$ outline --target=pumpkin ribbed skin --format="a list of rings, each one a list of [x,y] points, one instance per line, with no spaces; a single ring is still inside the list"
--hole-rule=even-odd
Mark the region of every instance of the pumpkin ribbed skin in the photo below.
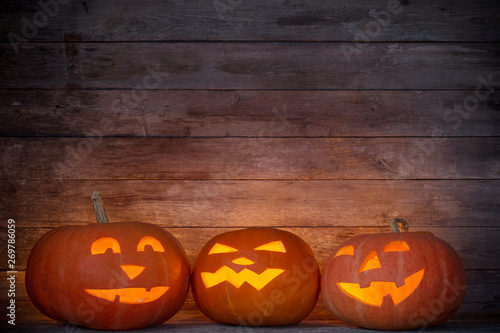
[[[192,281],[193,295],[199,309],[208,317],[220,323],[253,326],[277,326],[294,324],[299,322],[310,314],[316,304],[319,293],[319,282],[320,276],[319,267],[312,250],[308,244],[296,235],[286,231],[270,228],[249,228],[220,234],[211,239],[200,252],[193,270]],[[258,281],[251,279],[251,283],[246,280],[237,287],[238,281],[229,282],[231,275],[234,279],[245,270],[251,276],[262,274],[268,269],[278,276],[264,280],[258,289],[251,284]],[[275,244],[277,250],[282,245],[286,252],[257,250],[267,243]],[[215,274],[217,280],[208,288],[201,274],[212,275],[218,271],[223,273]],[[224,253],[224,248],[218,253],[210,253],[216,244],[229,247],[230,252]]]
[[[336,318],[367,328],[385,330],[403,330],[434,325],[446,320],[457,310],[464,298],[466,281],[463,263],[453,248],[442,240],[429,234],[417,233],[395,233],[365,234],[356,236],[342,244],[334,251],[325,264],[321,279],[321,296],[326,307]],[[406,284],[405,279],[420,271],[424,273],[415,289],[404,292],[404,299],[395,305],[391,294],[384,294],[381,306],[366,303],[377,301],[377,296],[372,300],[363,302],[342,290],[343,283],[359,284],[360,289],[376,285],[375,281],[395,282],[395,287],[400,287]],[[395,251],[384,252],[387,244],[394,241],[399,242],[403,241],[410,247],[404,251]],[[364,260],[373,257],[373,250],[377,257],[380,267],[372,263],[372,267],[362,266]],[[353,250],[352,254],[336,255],[339,249]]]
[[[179,242],[170,233],[155,225],[144,223],[100,223],[84,226],[66,226],[53,229],[44,235],[36,244],[30,254],[27,265],[25,282],[28,294],[35,307],[45,315],[58,321],[72,323],[95,329],[114,330],[134,329],[162,323],[174,315],[183,304],[188,292],[190,280],[190,267],[185,253]],[[150,302],[135,304],[124,304],[117,301],[112,302],[89,294],[84,289],[97,289],[150,288],[167,285],[168,289],[160,298]],[[121,249],[120,253],[113,253],[110,248],[105,253],[93,255],[90,250],[92,242],[102,237],[111,237],[117,240]],[[145,236],[151,236],[158,240],[163,247],[165,252],[153,251],[153,246],[147,245],[142,252],[137,249],[139,240]],[[119,265],[139,265],[144,267],[141,273],[131,279]]]

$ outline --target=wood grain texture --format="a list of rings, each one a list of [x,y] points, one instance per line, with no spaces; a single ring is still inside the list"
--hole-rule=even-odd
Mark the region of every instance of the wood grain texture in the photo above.
[[[321,181],[308,180],[302,181],[194,181],[190,180],[168,181],[112,181],[108,180],[62,181],[19,181],[0,181],[3,194],[0,204],[1,211],[9,212],[9,218],[17,219],[19,227],[53,227],[69,224],[86,224],[95,222],[90,195],[95,189],[101,192],[110,222],[142,221],[157,224],[163,227],[241,227],[264,226],[287,227],[386,227],[394,217],[404,217],[413,227],[451,227],[450,232],[463,236],[463,227],[498,227],[499,205],[499,181],[458,181],[454,180],[440,181],[351,181],[347,180]],[[494,229],[490,237],[498,240],[500,234]],[[193,238],[198,233],[193,229]],[[472,249],[475,244],[469,240]]]
[[[0,138],[0,159],[5,166],[17,165],[13,168],[0,168],[0,179],[409,179],[498,179],[500,174],[500,138],[444,138],[440,137],[420,138],[212,138],[93,138]]]
[[[411,231],[430,231],[436,236],[446,241],[458,252],[464,263],[466,269],[497,270],[500,266],[500,258],[492,254],[500,250],[500,239],[496,237],[488,237],[496,232],[498,228],[492,227],[475,228],[471,227],[463,227],[450,233],[450,228],[442,227],[421,227],[418,222],[411,224]],[[390,232],[390,227],[346,227],[338,226],[315,228],[300,226],[302,227],[284,227],[280,229],[292,232],[306,241],[313,249],[321,268],[333,251],[343,242],[356,235],[385,232]],[[189,228],[165,228],[176,237],[183,246],[187,254],[192,267],[199,252],[205,243],[218,234],[238,229],[240,228],[222,227],[217,228],[209,227],[195,229]],[[20,218],[16,233],[17,242],[16,251],[17,255],[16,268],[20,270],[25,270],[28,256],[36,241],[51,228],[40,227],[36,228],[28,228],[22,227]],[[0,270],[7,270],[7,253],[0,253]],[[476,242],[470,242],[469,237],[473,237]],[[72,225],[71,220],[63,225]],[[475,283],[486,283],[486,281],[479,281]],[[226,222],[225,226],[232,225]]]
[[[361,136],[365,137],[408,136],[498,136],[500,132],[500,95],[483,88],[479,90],[447,91],[357,91],[307,90],[291,91],[241,90],[227,91],[195,90],[145,90],[138,92],[126,90],[32,90],[0,91],[0,118],[0,136],[52,136],[111,137],[116,136],[139,137],[342,137]],[[471,113],[463,108],[464,102],[473,97],[485,96]],[[136,93],[140,98],[133,99]]]
[[[41,41],[81,40],[86,41],[133,41],[156,40],[166,41],[189,40],[221,40],[258,41],[265,40],[310,41],[351,41],[355,40],[386,41],[499,41],[499,31],[498,2],[491,0],[470,1],[464,0],[421,2],[379,0],[373,1],[366,0],[353,2],[337,1],[302,0],[270,1],[265,0],[251,1],[233,1],[173,0],[132,2],[125,0],[106,2],[96,0],[76,1],[59,1],[65,4],[45,9],[51,16],[45,22],[41,16],[34,17],[36,12],[45,11],[35,2],[21,2],[13,0],[3,0],[0,23],[1,41],[8,41],[8,32],[23,36],[24,17],[30,23],[39,22],[40,28],[32,32],[24,28],[30,40]]]
[[[399,89],[475,89],[480,83],[477,77],[490,78],[498,84],[497,74],[500,63],[500,43],[431,44],[421,43],[368,43],[347,58],[338,43],[200,43],[30,43],[21,45],[17,55],[8,43],[0,43],[0,66],[3,70],[0,88],[28,89],[33,88],[55,89],[108,88],[164,89]],[[117,107],[118,100],[109,107]]]
[[[423,1],[391,0],[331,1],[311,0],[155,0],[77,1],[57,0],[23,1],[5,0],[0,3],[0,209],[7,218],[16,219],[17,319],[19,331],[66,331],[78,328],[56,324],[36,311],[24,291],[24,271],[30,250],[42,235],[58,225],[95,223],[90,193],[101,190],[110,222],[139,221],[154,223],[172,232],[185,248],[192,266],[204,242],[219,233],[244,227],[275,226],[294,232],[312,245],[321,267],[335,247],[356,234],[388,231],[391,218],[405,217],[414,231],[430,230],[457,249],[467,268],[468,289],[462,309],[449,321],[428,331],[499,331],[500,217],[500,3],[496,0],[445,0]],[[190,294],[182,310],[168,323],[141,331],[234,331],[236,327],[214,324],[199,312]],[[311,316],[299,325],[282,328],[263,328],[258,332],[365,331],[332,318],[320,301]],[[0,251],[0,271],[7,271],[6,251]],[[7,285],[0,282],[0,299],[7,297]],[[0,238],[4,244],[7,236],[3,223]]]

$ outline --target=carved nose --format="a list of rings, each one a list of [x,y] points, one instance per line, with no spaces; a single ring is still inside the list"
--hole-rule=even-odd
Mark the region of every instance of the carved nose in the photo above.
[[[145,266],[133,265],[120,265],[120,266],[125,273],[126,273],[130,280],[131,280],[138,276],[144,270]]]
[[[232,263],[240,265],[251,265],[255,263],[255,262],[251,260],[244,257],[242,257],[232,260]]]

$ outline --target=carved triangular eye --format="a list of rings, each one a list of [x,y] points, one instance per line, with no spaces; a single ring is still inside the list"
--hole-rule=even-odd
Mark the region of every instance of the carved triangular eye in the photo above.
[[[94,241],[91,246],[91,251],[92,255],[99,254],[103,254],[108,250],[106,249],[111,249],[113,253],[120,253],[121,249],[119,244],[117,240],[111,237],[101,237]]]
[[[262,250],[266,251],[277,252],[286,253],[286,250],[282,242],[280,241],[274,241],[257,247],[253,249],[256,250]]]
[[[213,254],[226,253],[237,252],[238,250],[232,247],[218,243],[216,243],[211,249],[208,254]]]

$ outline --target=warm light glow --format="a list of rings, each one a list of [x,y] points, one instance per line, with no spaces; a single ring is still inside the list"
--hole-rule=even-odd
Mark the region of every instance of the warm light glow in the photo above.
[[[210,255],[211,254],[226,253],[237,252],[238,250],[229,246],[217,243],[211,248],[211,249],[208,254]]]
[[[169,287],[162,286],[160,287],[154,287],[147,291],[146,288],[133,288],[111,289],[85,289],[85,292],[93,296],[112,302],[116,300],[120,303],[129,304],[141,304],[150,302],[154,301],[159,298],[164,294],[165,294]]]
[[[339,256],[346,255],[354,255],[354,248],[352,245],[348,245],[339,249],[334,256],[334,258]]]
[[[413,293],[420,283],[423,277],[425,269],[423,269],[407,277],[404,281],[406,283],[398,288],[394,282],[372,281],[369,287],[361,288],[359,284],[355,283],[336,282],[337,286],[347,295],[365,304],[378,307],[381,307],[385,295],[390,294],[392,298],[394,305],[397,305]]]
[[[254,248],[254,250],[262,250],[266,251],[277,252],[286,253],[286,250],[282,242],[280,241],[274,241]]]
[[[382,268],[378,257],[375,251],[372,251],[366,256],[360,266],[358,273],[360,273],[369,270],[378,268]]]
[[[119,265],[131,280],[138,276],[145,268],[145,266],[131,265]]]
[[[113,254],[114,253],[120,253],[121,251],[120,246],[117,240],[113,238],[109,237],[101,237],[93,242],[91,246],[91,251],[92,255],[105,253],[107,249],[112,249]]]
[[[385,246],[383,252],[396,252],[409,251],[410,249],[407,243],[403,241],[391,241]]]
[[[201,275],[203,281],[206,287],[209,288],[226,281],[230,283],[238,289],[245,281],[259,291],[275,278],[285,271],[283,269],[269,268],[260,274],[258,274],[246,268],[238,273],[226,266],[223,266],[214,273],[206,272],[202,272]]]
[[[145,248],[146,245],[150,245],[152,248],[154,252],[165,252],[164,248],[160,242],[155,238],[151,236],[144,236],[139,242],[137,248],[137,252],[142,252],[146,249]]]
[[[240,257],[240,258],[235,259],[231,262],[238,265],[251,265],[255,263],[255,262],[251,260],[244,257]]]

